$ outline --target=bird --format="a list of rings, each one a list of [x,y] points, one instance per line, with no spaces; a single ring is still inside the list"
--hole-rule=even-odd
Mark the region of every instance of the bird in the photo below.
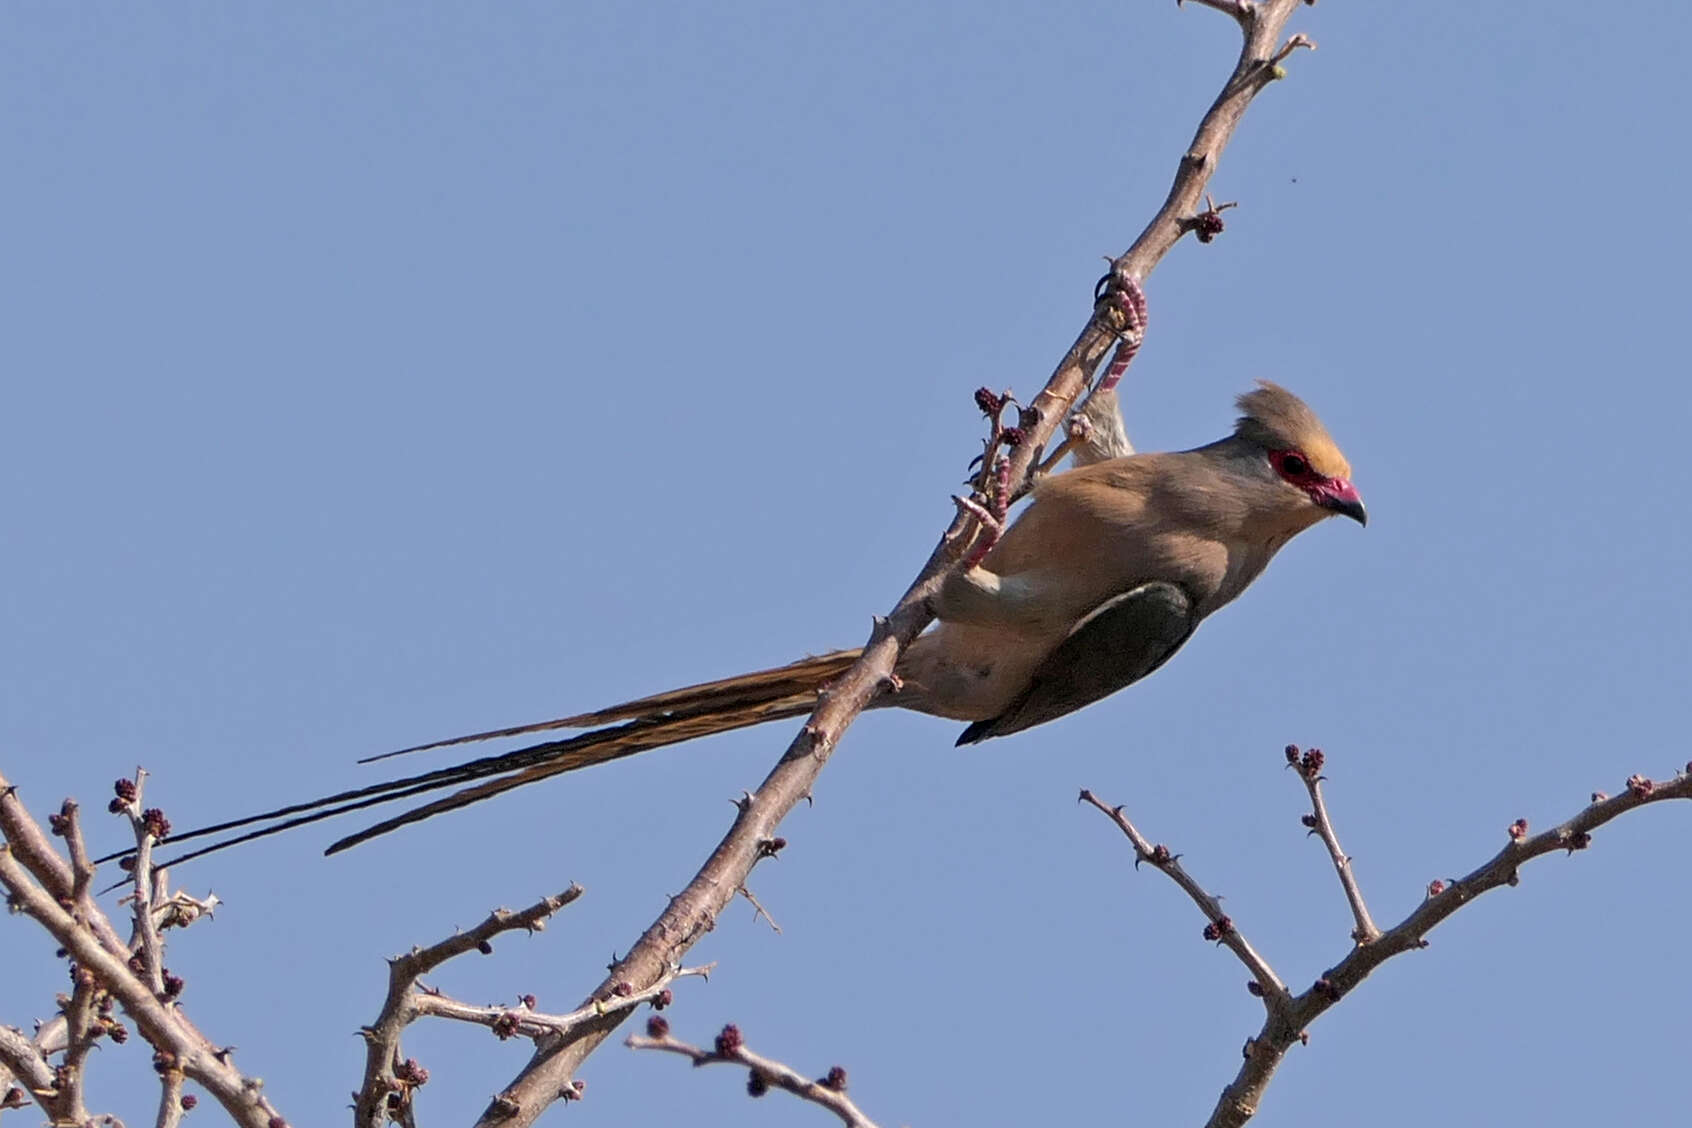
[[[1366,526],[1367,514],[1345,457],[1315,413],[1296,395],[1275,383],[1261,381],[1236,400],[1240,412],[1230,435],[1196,449],[1096,458],[1037,481],[1025,508],[976,563],[949,573],[931,602],[935,623],[908,646],[895,665],[896,691],[872,702],[965,722],[959,746],[1011,734],[1066,716],[1150,675],[1180,650],[1203,620],[1239,596],[1291,538],[1331,516],[1344,516]],[[549,777],[683,741],[812,712],[821,690],[855,663],[862,649],[844,649],[556,719],[483,731],[373,756],[368,760],[572,728],[586,731],[172,835],[178,841],[269,823],[170,860],[176,862],[335,815],[460,785],[464,788],[339,838],[324,852],[332,854],[391,831]]]

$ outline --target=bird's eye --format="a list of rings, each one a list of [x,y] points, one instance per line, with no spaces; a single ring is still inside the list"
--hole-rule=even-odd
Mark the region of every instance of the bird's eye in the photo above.
[[[1281,460],[1281,469],[1284,474],[1293,477],[1301,477],[1309,473],[1311,468],[1307,460],[1298,454],[1288,454]]]

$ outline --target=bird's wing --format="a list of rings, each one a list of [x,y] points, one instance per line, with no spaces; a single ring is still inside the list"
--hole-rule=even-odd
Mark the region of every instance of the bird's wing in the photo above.
[[[1199,621],[1191,598],[1176,584],[1151,581],[1110,599],[1088,614],[1036,669],[1025,692],[1000,715],[968,725],[956,743],[961,745],[1020,731],[1079,709],[1137,681],[1157,669],[1183,645]]]

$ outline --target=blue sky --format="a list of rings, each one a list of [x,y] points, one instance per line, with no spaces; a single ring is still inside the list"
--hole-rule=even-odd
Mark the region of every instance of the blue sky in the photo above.
[[[7,155],[1,468],[9,533],[0,582],[0,763],[40,814],[73,792],[91,808],[138,762],[178,827],[378,778],[356,757],[464,730],[535,719],[860,641],[928,553],[979,436],[974,387],[1038,388],[1083,321],[1101,261],[1137,234],[1234,55],[1235,30],[1216,13],[1164,3],[1023,5],[12,5],[1,14],[0,141]],[[1149,281],[1152,329],[1124,397],[1141,448],[1186,448],[1222,434],[1236,393],[1267,376],[1305,395],[1349,453],[1372,523],[1310,531],[1157,677],[1071,719],[961,751],[951,723],[883,712],[858,724],[752,884],[782,935],[736,904],[694,954],[720,971],[680,987],[676,1032],[699,1040],[735,1020],[753,1047],[818,1073],[841,1062],[864,1109],[885,1124],[1200,1123],[1260,1017],[1233,958],[1200,940],[1201,918],[1074,794],[1090,786],[1179,852],[1287,980],[1304,985],[1345,953],[1349,916],[1279,752],[1290,741],[1327,749],[1332,809],[1378,918],[1398,920],[1427,885],[1488,857],[1517,816],[1544,827],[1636,771],[1664,777],[1689,758],[1682,720],[1689,646],[1684,269],[1690,246],[1677,6],[1551,3],[1533,7],[1323,4],[1293,18],[1320,45],[1254,105],[1213,186],[1240,206],[1215,244],[1182,244]],[[390,953],[579,880],[589,891],[552,928],[437,976],[458,997],[571,1007],[692,873],[788,738],[772,726],[573,775],[325,861],[323,828],[209,859],[178,876],[227,906],[173,945],[191,1012],[301,1125],[343,1118]],[[1270,1090],[1261,1125],[1433,1123],[1667,1123],[1684,1113],[1686,862],[1692,821],[1672,806],[1635,814],[1460,915],[1319,1023]],[[606,1046],[587,1065],[588,1101],[550,1117],[598,1124],[827,1122],[780,1095],[749,1103],[737,1076]],[[428,1122],[467,1123],[525,1056],[475,1028],[432,1024],[406,1040],[435,1076],[420,1098]],[[27,1026],[63,984],[45,937],[15,921],[0,930],[0,1021]],[[155,1099],[144,1052],[102,1051],[94,1103],[139,1123]]]

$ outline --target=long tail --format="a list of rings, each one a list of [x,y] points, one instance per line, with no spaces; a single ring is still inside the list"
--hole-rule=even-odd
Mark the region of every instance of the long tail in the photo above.
[[[326,851],[330,855],[398,828],[549,777],[683,741],[811,712],[821,686],[847,669],[862,652],[858,649],[838,651],[779,667],[692,686],[569,717],[482,732],[400,750],[371,759],[510,736],[601,725],[583,733],[363,787],[172,835],[172,844],[246,827],[258,827],[160,863],[169,866],[241,843],[356,810],[467,783],[474,785],[411,809],[335,841]]]

